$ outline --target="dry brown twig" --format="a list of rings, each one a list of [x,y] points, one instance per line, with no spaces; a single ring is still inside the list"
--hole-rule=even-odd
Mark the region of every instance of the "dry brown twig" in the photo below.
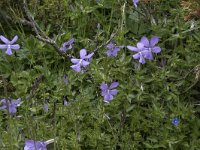
[[[189,14],[185,16],[184,19],[186,21],[188,21],[194,19],[200,19],[200,4],[199,0],[189,0],[191,1],[186,0],[182,0],[180,3],[180,4],[184,11],[185,11]]]
[[[60,51],[60,49],[55,40],[51,39],[49,36],[45,35],[44,31],[42,30],[34,19],[33,15],[31,13],[28,8],[28,5],[26,0],[23,0],[23,8],[24,12],[26,15],[28,19],[29,20],[24,19],[20,19],[20,21],[21,23],[32,27],[34,32],[35,32],[36,36],[36,38],[37,38],[41,41],[45,42],[53,46],[57,52],[59,54],[64,57],[69,59],[70,58],[74,58],[74,56],[70,54],[66,54],[65,52]],[[117,32],[113,32],[110,37],[110,39],[103,44],[98,47],[94,50],[94,52],[98,50],[109,43],[114,37],[116,35],[118,31]]]
[[[34,19],[34,18],[28,8],[28,4],[27,4],[26,0],[23,0],[23,8],[24,12],[26,15],[28,19],[29,20],[21,19],[20,20],[22,23],[32,27],[34,32],[35,32],[36,36],[36,38],[37,38],[41,41],[45,42],[53,46],[57,53],[62,56],[69,59],[70,58],[75,58],[70,54],[66,54],[65,52],[61,51],[60,50],[60,49],[55,40],[54,40],[45,34],[43,30],[42,30]]]

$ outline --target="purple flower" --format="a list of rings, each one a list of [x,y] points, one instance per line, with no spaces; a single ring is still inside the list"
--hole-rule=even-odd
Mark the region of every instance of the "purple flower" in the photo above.
[[[27,140],[26,139],[25,144],[24,150],[47,150],[46,145],[47,145],[46,142],[37,141],[31,140]]]
[[[64,106],[68,106],[70,104],[65,98],[64,96],[63,99],[63,104]]]
[[[119,52],[122,47],[123,49],[123,46],[116,46],[111,42],[107,45],[108,51],[106,52],[107,54],[107,56],[112,56],[116,57],[118,52]]]
[[[153,60],[153,56],[152,53],[160,53],[161,52],[161,48],[159,46],[155,46],[158,42],[159,40],[157,36],[153,36],[150,41],[145,37],[142,37],[140,42],[143,43],[143,44],[145,48],[146,51],[147,49],[150,53],[149,52],[147,57],[151,60]]]
[[[11,115],[15,114],[17,112],[17,108],[20,102],[21,102],[21,98],[16,99],[18,100],[7,100],[6,102],[6,99],[2,99],[0,102],[1,105],[0,110],[5,109],[6,109],[8,105],[8,110]]]
[[[178,126],[179,122],[179,119],[176,117],[172,119],[172,124],[176,126]]]
[[[82,66],[83,68],[88,66],[90,63],[89,59],[90,61],[90,59],[94,54],[95,53],[91,53],[87,55],[87,53],[85,49],[81,49],[80,52],[80,59],[73,59],[75,58],[71,59],[71,62],[75,64],[76,65],[72,65],[71,67],[74,71],[79,72],[84,72],[84,70],[82,70]]]
[[[11,49],[17,50],[21,48],[20,47],[19,44],[13,44],[17,41],[18,37],[17,35],[11,40],[13,41],[10,41],[3,36],[1,35],[0,37],[1,41],[5,43],[6,44],[0,44],[0,49],[7,49],[6,52],[7,55],[11,55],[12,54],[12,50]]]
[[[64,74],[64,81],[66,86],[68,86],[69,80],[68,82],[68,78],[66,74]]]
[[[63,100],[64,106],[68,106],[70,104],[65,100]]]
[[[73,38],[68,41],[64,43],[63,44],[61,48],[60,47],[60,51],[64,51],[64,52],[73,48],[72,44],[74,43],[74,38]]]
[[[132,56],[134,59],[139,59],[139,62],[143,64],[145,64],[146,63],[145,58],[147,59],[151,59],[149,57],[149,51],[144,49],[144,44],[139,42],[138,44],[137,42],[137,47],[129,46],[127,46],[128,49],[132,51],[136,52],[138,53]]]
[[[101,92],[101,96],[104,96],[104,102],[105,102],[109,103],[112,99],[113,101],[113,95],[116,95],[118,92],[119,91],[113,88],[115,88],[119,85],[118,82],[113,82],[110,86],[109,88],[107,84],[101,84],[100,88],[102,91]]]
[[[137,3],[138,5],[139,0],[133,0],[133,3],[136,8],[137,8]]]
[[[47,113],[48,113],[49,109],[49,108],[47,104],[45,98],[44,100],[44,108]]]

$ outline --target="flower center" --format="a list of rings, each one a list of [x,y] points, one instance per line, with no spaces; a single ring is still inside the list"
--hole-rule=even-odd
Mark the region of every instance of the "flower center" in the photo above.
[[[144,60],[144,57],[142,53],[143,52],[139,52],[140,58],[141,56]]]
[[[148,49],[151,53],[152,48],[148,48]]]
[[[82,67],[83,63],[82,64],[83,60],[83,59],[80,59],[79,63]]]
[[[11,45],[9,41],[7,45],[10,50],[11,46]]]

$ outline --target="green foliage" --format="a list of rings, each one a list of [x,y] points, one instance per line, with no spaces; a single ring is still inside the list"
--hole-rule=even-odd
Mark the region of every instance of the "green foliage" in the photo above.
[[[4,50],[0,50],[0,98],[9,97],[15,99],[21,96],[22,102],[18,109],[17,115],[13,117],[8,115],[6,110],[0,110],[0,149],[23,149],[25,139],[44,140],[54,138],[56,142],[54,146],[56,150],[75,149],[101,149],[174,149],[193,150],[200,149],[200,116],[199,105],[200,86],[198,81],[200,69],[198,65],[200,61],[200,41],[199,20],[184,21],[184,12],[180,5],[179,0],[159,0],[151,2],[140,1],[136,10],[131,1],[115,0],[100,0],[96,1],[82,0],[77,1],[71,0],[46,0],[40,1],[30,0],[29,7],[36,21],[44,32],[55,40],[59,45],[71,38],[75,38],[74,50],[66,51],[78,58],[80,49],[86,48],[88,52],[92,52],[98,47],[105,44],[113,33],[117,33],[113,39],[117,45],[135,45],[143,35],[150,38],[154,35],[161,37],[158,45],[162,48],[161,54],[157,54],[154,61],[149,61],[144,65],[138,65],[137,60],[132,59],[133,52],[129,51],[126,47],[121,50],[116,57],[106,57],[106,46],[102,46],[95,52],[88,71],[83,74],[75,72],[70,68],[71,64],[70,60],[60,56],[53,47],[37,39],[31,28],[20,23],[19,18],[27,18],[23,14],[21,0],[12,5],[10,1],[0,3],[10,7],[2,9],[12,20],[0,21],[0,33],[10,39],[15,35],[19,35],[20,50],[13,55],[7,56]],[[111,83],[115,81],[119,82],[118,94],[114,96],[114,100],[108,104],[103,102],[99,86],[103,83]],[[174,117],[178,117],[180,121],[179,126],[174,126],[171,122]],[[45,98],[49,107],[49,113],[45,112],[43,102]],[[64,81],[64,74],[66,74],[69,82],[67,86]],[[68,106],[63,106],[63,99],[68,100]],[[4,77],[7,84],[2,83]],[[101,28],[96,28],[99,22]],[[192,29],[191,23],[195,25]]]

